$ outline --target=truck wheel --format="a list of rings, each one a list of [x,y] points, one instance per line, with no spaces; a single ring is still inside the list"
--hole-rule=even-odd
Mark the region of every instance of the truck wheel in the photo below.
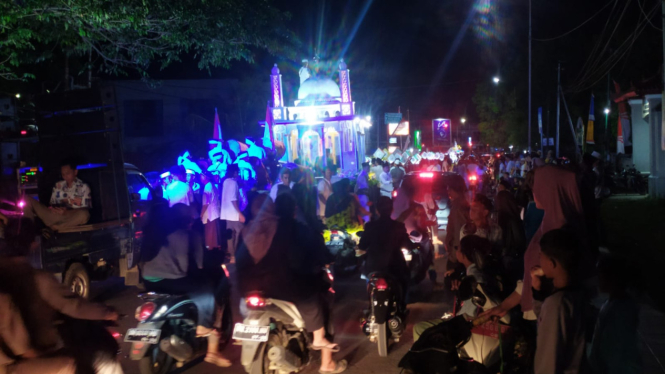
[[[88,298],[90,289],[90,281],[88,273],[84,265],[80,263],[73,263],[68,269],[65,274],[64,280],[64,284],[68,286],[72,292],[84,298]]]

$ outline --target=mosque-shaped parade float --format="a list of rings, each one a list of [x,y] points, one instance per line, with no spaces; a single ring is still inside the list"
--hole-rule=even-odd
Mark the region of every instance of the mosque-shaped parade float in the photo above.
[[[349,71],[345,62],[341,59],[337,66],[339,77],[339,85],[323,72],[319,73],[318,59],[314,58],[314,70],[310,72],[308,60],[304,60],[299,72],[300,82],[297,98],[292,106],[287,106],[283,98],[282,77],[276,63],[270,77],[272,96],[267,110],[266,121],[261,123],[264,127],[264,144],[274,146],[280,156],[279,161],[284,163],[295,162],[305,166],[313,167],[318,163],[324,167],[331,162],[345,173],[352,173],[357,171],[365,158],[365,133],[367,122],[359,120],[355,115],[355,104],[352,100]]]

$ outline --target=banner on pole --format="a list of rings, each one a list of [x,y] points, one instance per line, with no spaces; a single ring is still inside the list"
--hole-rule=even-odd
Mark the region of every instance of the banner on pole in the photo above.
[[[625,155],[624,140],[622,128],[623,126],[621,117],[619,117],[617,127],[617,154],[621,153]]]
[[[539,134],[543,135],[542,117],[542,107],[539,107],[538,110],[538,120]]]
[[[619,122],[621,125],[621,130],[623,137],[623,142],[626,147],[632,145],[630,139],[631,132],[631,128],[630,117],[626,101],[622,101],[618,103],[619,113]],[[615,89],[616,93],[618,94],[622,93],[620,87],[616,81],[614,81]]]
[[[594,124],[595,120],[594,109],[594,96],[592,93],[590,106],[589,117],[587,126],[586,139],[586,143],[589,144],[595,144],[594,137]]]
[[[578,117],[578,118],[576,126],[576,133],[577,143],[581,148],[584,144],[584,125],[582,117]]]

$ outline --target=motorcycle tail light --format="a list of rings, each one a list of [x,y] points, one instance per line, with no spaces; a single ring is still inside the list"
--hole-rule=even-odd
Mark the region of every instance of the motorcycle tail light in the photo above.
[[[395,189],[392,193],[392,197],[395,198],[397,196],[397,192]]]
[[[334,281],[334,277],[333,274],[329,271],[325,272],[327,273],[328,279],[332,282]]]
[[[140,322],[146,321],[152,314],[156,308],[156,304],[152,302],[147,302],[137,308],[135,315],[136,319]]]
[[[388,287],[387,281],[386,280],[382,278],[378,278],[375,282],[375,286],[377,290],[386,290]]]
[[[265,299],[254,295],[255,296],[250,296],[246,298],[246,303],[249,308],[258,308],[265,307],[266,303]]]
[[[423,172],[425,173],[421,173],[418,175],[422,178],[433,178],[434,174],[431,172]]]
[[[22,201],[19,201],[17,205],[18,205],[19,208],[23,209],[25,206],[25,201],[21,200]]]
[[[475,181],[477,180],[477,176],[475,175],[470,175],[469,178],[470,181]]]

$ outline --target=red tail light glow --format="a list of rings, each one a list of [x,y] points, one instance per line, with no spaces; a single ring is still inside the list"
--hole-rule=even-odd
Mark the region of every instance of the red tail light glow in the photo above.
[[[22,209],[25,207],[25,201],[22,200],[18,202],[18,207]]]
[[[397,192],[395,189],[392,193],[392,197],[395,198],[397,196]]]
[[[332,273],[331,272],[327,272],[328,279],[332,282],[334,281],[334,277]]]
[[[151,316],[154,311],[156,307],[156,305],[152,302],[146,302],[137,309],[135,316],[137,320],[141,322],[145,321]]]
[[[469,178],[470,181],[475,181],[477,180],[477,176],[474,174],[475,175],[470,175]]]
[[[264,307],[266,304],[265,299],[262,298],[258,296],[251,296],[247,297],[246,302],[247,306],[253,308],[257,308]]]
[[[423,172],[425,173],[421,173],[418,175],[422,178],[433,178],[434,174],[431,172]]]
[[[375,286],[377,290],[386,290],[388,287],[388,285],[385,279],[381,278],[378,278],[375,282]]]

